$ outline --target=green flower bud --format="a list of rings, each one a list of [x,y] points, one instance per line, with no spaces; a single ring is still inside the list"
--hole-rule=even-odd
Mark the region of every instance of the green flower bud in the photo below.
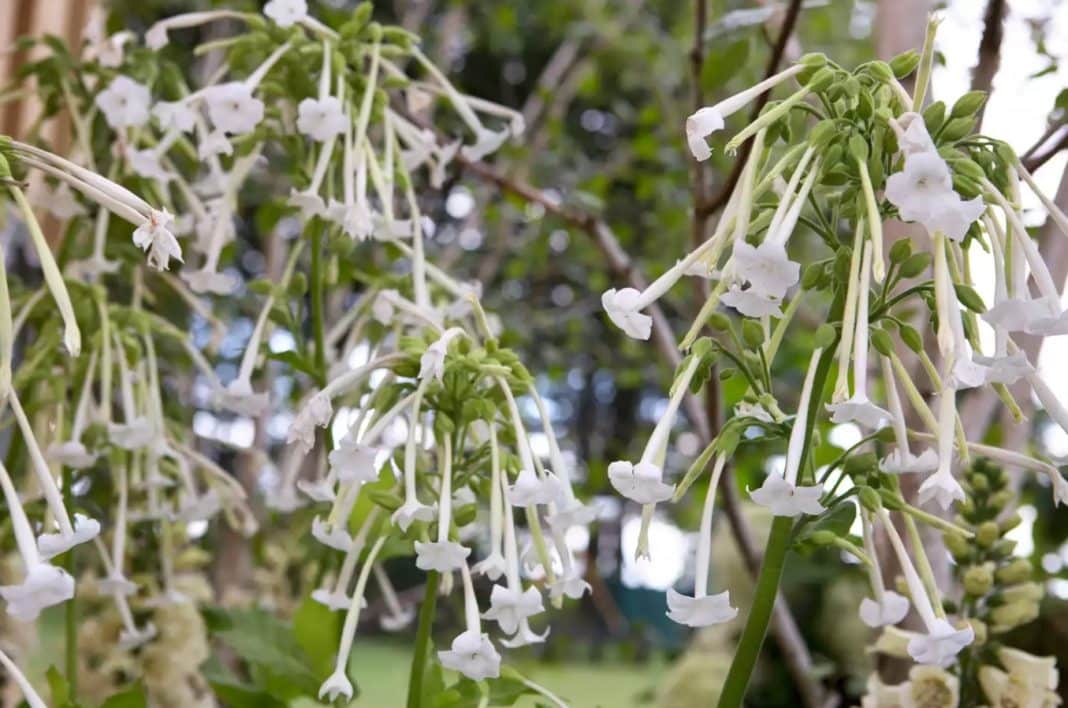
[[[821,546],[833,545],[837,540],[837,535],[828,530],[816,530],[807,536],[809,541],[816,545]]]
[[[999,522],[999,529],[1003,535],[1015,528],[1022,522],[1022,517],[1016,512]]]
[[[995,576],[998,582],[1004,584],[1010,584],[1023,582],[1031,578],[1033,571],[1031,563],[1027,560],[1022,558],[1018,558],[1001,567],[995,572]]]
[[[961,175],[978,182],[985,178],[986,174],[982,168],[973,160],[965,158],[954,160],[950,163],[950,167],[955,174]]]
[[[1015,497],[1014,493],[1011,490],[1003,489],[989,496],[987,501],[988,505],[994,508],[1000,509],[1005,507],[1013,501]]]
[[[730,327],[730,320],[728,316],[720,312],[716,312],[709,316],[707,323],[710,328],[717,331],[727,331]]]
[[[848,143],[849,150],[852,157],[860,163],[865,163],[868,158],[869,150],[867,142],[860,135],[854,134],[850,136]]]
[[[967,540],[957,534],[945,533],[943,537],[944,544],[955,560],[959,563],[963,562],[970,557],[972,551],[972,547]]]
[[[745,319],[742,324],[742,338],[747,346],[757,350],[764,342],[764,332],[763,328],[759,322],[751,319]]]
[[[983,596],[990,592],[994,582],[993,563],[983,563],[985,564],[972,566],[964,570],[962,577],[962,585],[967,594],[977,597]]]
[[[803,54],[797,61],[797,63],[811,68],[821,68],[825,66],[827,62],[827,58],[825,54],[817,52]]]
[[[881,82],[888,83],[894,79],[894,72],[890,65],[885,61],[877,60],[866,63],[865,67],[870,75]]]
[[[915,70],[919,64],[921,57],[915,50],[909,50],[894,57],[889,63],[889,65],[895,76],[899,79],[905,78]]]
[[[992,609],[989,616],[991,632],[1000,634],[1033,620],[1038,616],[1038,604],[1034,602],[1017,602],[997,607]]]
[[[923,348],[923,341],[922,336],[917,329],[906,323],[899,324],[899,335],[902,341],[908,348],[914,352],[920,352]]]
[[[1000,531],[996,522],[988,521],[979,525],[976,531],[976,541],[980,547],[989,548],[993,546],[1000,538]]]
[[[945,119],[945,104],[941,101],[936,101],[928,106],[924,111],[922,115],[929,134],[933,135],[939,131]]]
[[[1001,597],[1005,603],[1026,602],[1038,602],[1044,597],[1044,590],[1042,585],[1036,582],[1031,581],[1013,585],[1002,590]]]
[[[1013,553],[1017,545],[1015,541],[1008,539],[1003,539],[991,549],[991,555],[999,559],[1010,557]]]
[[[880,496],[872,487],[863,486],[858,488],[857,495],[859,502],[869,511],[875,512],[882,508],[882,501]]]
[[[838,128],[834,120],[829,119],[825,119],[818,122],[809,133],[809,144],[818,150],[825,148],[838,137]]]
[[[976,113],[987,99],[987,94],[983,91],[971,91],[961,96],[955,103],[951,111],[951,118],[971,117]]]
[[[870,331],[870,341],[872,346],[881,354],[885,356],[890,356],[893,351],[893,344],[890,335],[883,329],[876,327],[872,327]]]
[[[832,86],[835,82],[835,71],[825,67],[817,71],[807,83],[809,90],[816,92],[820,92],[825,90]]]
[[[969,117],[965,118],[954,118],[949,121],[942,130],[940,138],[946,141],[953,142],[959,140],[972,133],[976,125],[976,121],[974,117]]]
[[[908,257],[901,265],[900,270],[902,277],[907,278],[912,278],[917,276],[926,271],[930,264],[931,260],[931,256],[925,252],[917,252]]]
[[[824,323],[818,328],[814,336],[814,343],[817,348],[828,348],[833,345],[837,337],[836,329],[831,325]]]
[[[810,263],[804,270],[801,280],[801,287],[806,290],[819,289],[824,280],[825,270],[825,262]]]
[[[898,264],[903,263],[912,254],[912,247],[911,240],[907,237],[897,240],[890,248],[888,254],[891,263]]]
[[[980,646],[986,644],[988,639],[989,631],[986,623],[979,619],[974,617],[971,617],[967,619],[968,624],[973,628],[974,638],[973,646]]]
[[[692,345],[691,350],[692,355],[702,359],[713,350],[714,344],[710,337],[701,337]]]

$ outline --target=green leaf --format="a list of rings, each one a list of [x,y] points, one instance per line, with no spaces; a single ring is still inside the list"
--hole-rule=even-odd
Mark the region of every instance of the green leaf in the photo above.
[[[52,704],[58,708],[64,706],[70,705],[70,687],[67,679],[54,665],[49,667],[46,673],[46,678],[52,698]]]
[[[138,682],[132,686],[122,691],[111,696],[102,703],[100,708],[148,708],[148,702],[142,685]]]
[[[337,642],[340,632],[340,615],[308,597],[302,603],[293,615],[293,635],[307,656],[312,667],[318,675],[324,678],[332,672]]]
[[[268,613],[261,610],[234,610],[225,613],[231,625],[227,628],[216,632],[216,636],[254,669],[259,667],[271,675],[284,679],[286,683],[307,693],[314,693],[320,683],[305,654],[290,628]]]
[[[318,377],[318,371],[313,361],[306,357],[294,351],[290,350],[281,352],[269,352],[268,358],[285,363],[293,369],[304,373],[314,378]]]

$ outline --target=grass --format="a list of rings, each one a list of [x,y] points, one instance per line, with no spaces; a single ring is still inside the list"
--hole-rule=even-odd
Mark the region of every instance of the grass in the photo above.
[[[629,664],[620,662],[590,663],[531,663],[516,666],[526,677],[546,687],[574,708],[649,708],[653,691],[664,670],[663,663]],[[365,639],[355,644],[353,650],[352,676],[357,682],[362,693],[359,699],[352,704],[354,708],[395,708],[403,704],[407,683],[407,674],[410,658],[408,647],[400,644]],[[539,703],[531,697],[522,699],[514,705],[524,708],[533,708]]]

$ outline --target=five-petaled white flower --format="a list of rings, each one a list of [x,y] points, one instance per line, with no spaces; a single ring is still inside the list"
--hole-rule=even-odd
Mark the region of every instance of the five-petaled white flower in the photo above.
[[[934,620],[926,633],[920,634],[909,640],[907,648],[909,654],[917,663],[946,667],[951,664],[962,649],[972,643],[974,639],[974,632],[970,625],[960,630],[950,624],[947,620],[939,618]]]
[[[346,119],[340,100],[333,96],[326,96],[320,99],[312,98],[304,98],[298,106],[297,130],[318,142],[324,142],[339,135],[345,131]]]
[[[182,263],[182,252],[179,243],[169,228],[174,219],[170,213],[164,210],[153,210],[146,221],[136,228],[133,234],[133,242],[144,251],[147,251],[147,261],[150,267],[160,270],[167,270],[171,257]]]
[[[14,585],[0,586],[0,595],[7,604],[6,613],[19,620],[28,622],[37,619],[42,609],[65,602],[74,596],[74,580],[65,570],[47,563],[39,562],[27,568],[25,578],[21,583]]]
[[[781,300],[753,288],[742,289],[740,285],[735,283],[721,296],[720,300],[723,304],[733,308],[744,316],[752,318],[773,317],[782,317],[782,312],[780,308]]]
[[[941,232],[951,239],[959,241],[963,238],[969,226],[980,217],[985,209],[982,198],[978,196],[965,202],[953,189],[951,172],[945,160],[935,152],[918,152],[906,156],[904,170],[888,176],[885,192],[887,199],[897,207],[902,220],[920,222],[930,234]]]
[[[640,312],[638,306],[641,293],[633,288],[609,289],[602,294],[602,306],[612,322],[629,336],[636,339],[648,340],[651,334],[652,318]]]
[[[443,667],[460,673],[472,680],[478,681],[499,676],[501,657],[486,634],[468,630],[458,635],[451,644],[450,650],[438,651],[438,657]]]
[[[906,597],[894,591],[888,590],[883,590],[881,599],[864,598],[861,602],[859,609],[859,616],[866,625],[873,628],[889,625],[894,625],[904,619],[910,607],[910,603]]]
[[[464,546],[457,542],[449,541],[430,541],[426,542],[416,541],[415,546],[417,556],[416,563],[417,567],[425,571],[451,572],[464,566],[466,558],[470,555],[471,549]]]
[[[815,515],[821,514],[825,509],[819,500],[823,490],[823,485],[798,486],[787,481],[780,474],[770,473],[760,488],[750,491],[750,496],[754,502],[771,510],[772,515],[795,517],[802,514]]]
[[[787,290],[798,282],[800,273],[800,264],[789,260],[784,245],[776,240],[766,240],[755,247],[740,239],[733,247],[732,261],[736,276],[747,282],[751,290],[774,299],[780,299],[786,294]]]
[[[622,495],[641,504],[652,504],[665,501],[671,497],[674,491],[674,486],[662,482],[663,471],[658,465],[647,462],[640,462],[634,465],[628,461],[615,461],[608,466],[608,475],[610,483]]]
[[[921,504],[933,500],[944,510],[949,509],[955,501],[963,501],[965,497],[964,490],[952,473],[951,468],[947,465],[943,465],[923,482],[918,491],[918,497]]]
[[[110,127],[116,130],[144,125],[148,121],[151,98],[149,90],[146,86],[125,76],[120,75],[116,77],[108,87],[96,96],[95,102]]]
[[[880,471],[890,474],[918,473],[928,474],[936,470],[939,462],[937,453],[929,448],[918,455],[899,447],[892,451],[879,462]]]
[[[308,14],[308,10],[306,0],[271,0],[264,6],[263,13],[281,27],[287,28],[305,19]]]
[[[495,620],[503,633],[511,635],[516,633],[522,620],[538,614],[544,611],[541,595],[536,587],[532,586],[523,591],[518,588],[512,588],[498,584],[492,588],[490,601],[492,606],[482,615],[483,619]]]
[[[193,131],[196,123],[196,113],[185,101],[177,101],[173,102],[160,102],[153,106],[151,113],[162,130],[167,131],[174,130],[186,133]]]
[[[672,589],[668,588],[666,600],[669,608],[666,614],[674,622],[692,627],[702,627],[729,622],[737,616],[739,610],[730,604],[729,591],[724,591],[716,594],[694,597],[683,595]]]
[[[238,81],[220,84],[203,89],[203,94],[209,118],[216,129],[224,133],[241,134],[251,132],[263,120],[265,105],[261,100],[253,96],[252,90],[246,83]]]
[[[331,470],[341,482],[374,482],[378,477],[378,469],[375,464],[376,457],[380,451],[379,448],[357,442],[352,431],[340,440],[338,448],[330,452],[328,458]]]
[[[508,490],[508,498],[513,505],[521,507],[550,504],[554,501],[558,493],[559,480],[549,473],[543,478],[539,478],[538,474],[532,469],[524,468],[517,477],[514,485],[510,486]]]

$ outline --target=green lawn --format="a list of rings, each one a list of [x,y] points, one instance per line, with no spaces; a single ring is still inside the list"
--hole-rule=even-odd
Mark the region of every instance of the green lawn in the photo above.
[[[664,663],[628,664],[608,662],[596,664],[563,662],[551,664],[537,663],[520,664],[517,668],[529,678],[547,687],[574,708],[634,708],[651,706],[650,696],[664,670]],[[354,645],[353,678],[357,681],[362,692],[361,698],[353,703],[353,708],[395,708],[403,704],[410,656],[407,647],[399,644],[364,639]],[[515,705],[531,708],[537,703],[532,699],[523,699]]]

